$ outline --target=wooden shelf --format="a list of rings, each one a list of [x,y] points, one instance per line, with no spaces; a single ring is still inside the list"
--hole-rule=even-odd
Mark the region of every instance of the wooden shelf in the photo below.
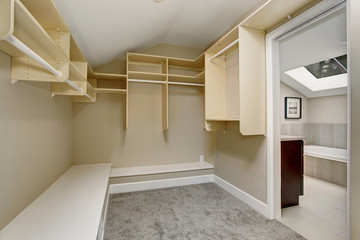
[[[178,66],[187,68],[204,69],[204,54],[201,54],[199,57],[194,60],[178,58],[173,58],[169,57],[168,59],[168,63],[169,67],[174,66]]]
[[[95,77],[99,80],[126,80],[127,76],[126,74],[118,74],[102,73],[95,73]]]
[[[168,74],[168,81],[178,82],[195,83],[204,83],[205,73],[204,71],[195,76],[178,75],[174,74]]]
[[[231,121],[240,121],[240,119],[232,119],[224,118],[221,118],[217,119],[204,119],[207,121],[217,121],[222,122],[222,121],[226,122]]]
[[[111,169],[110,178],[121,177],[137,176],[144,175],[158,174],[178,172],[192,171],[199,170],[214,169],[213,165],[206,162],[192,162],[188,163],[182,163],[162,165],[158,165],[139,167],[114,168]]]
[[[128,78],[131,79],[135,79],[152,80],[156,80],[165,81],[167,76],[166,74],[157,73],[143,72],[128,71]]]
[[[116,94],[127,94],[127,90],[125,89],[118,89],[102,88],[95,88],[96,93],[101,93]]]
[[[163,64],[164,60],[165,62],[167,58],[162,56],[151,55],[135,53],[128,53],[127,58],[128,61],[131,62],[149,63],[156,64]]]
[[[57,46],[53,40],[26,8],[19,0],[15,0],[14,3],[15,16],[14,19],[14,30],[13,35],[21,41],[45,60],[54,60],[58,59],[61,61],[68,61],[68,56]],[[25,57],[25,54],[20,51],[5,41],[0,41],[0,50],[1,50],[11,56],[21,57]],[[1,11],[5,11],[8,9],[0,9],[0,14],[8,14],[6,13],[1,13]]]
[[[95,79],[96,77],[96,75],[90,65],[88,64],[87,70],[87,74],[88,78]]]

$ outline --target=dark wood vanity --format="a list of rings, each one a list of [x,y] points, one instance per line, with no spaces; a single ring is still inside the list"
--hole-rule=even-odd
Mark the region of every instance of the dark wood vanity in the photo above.
[[[304,189],[304,183],[303,174],[304,170],[303,163],[303,137],[283,136],[281,138],[281,207],[284,208],[300,204],[299,203],[299,196],[304,194]]]

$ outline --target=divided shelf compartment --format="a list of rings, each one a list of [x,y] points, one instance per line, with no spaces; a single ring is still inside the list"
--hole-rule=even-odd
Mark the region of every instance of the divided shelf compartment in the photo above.
[[[159,56],[142,54],[134,53],[127,53],[127,73],[129,81],[138,80],[150,80],[149,83],[167,83],[167,58]]]
[[[127,94],[127,76],[124,74],[119,74],[99,73],[95,73],[96,78],[98,82],[97,81],[97,86],[94,90],[98,93],[121,94]]]
[[[177,58],[168,58],[168,78],[169,84],[187,83],[204,84],[205,76],[204,54],[202,54],[194,60],[185,59]]]
[[[205,73],[206,77],[205,82],[205,129],[209,131],[225,130],[227,121],[239,121],[240,117],[239,110],[239,62],[238,58],[239,54],[238,35],[238,28],[235,29],[223,37],[214,45],[205,52]]]

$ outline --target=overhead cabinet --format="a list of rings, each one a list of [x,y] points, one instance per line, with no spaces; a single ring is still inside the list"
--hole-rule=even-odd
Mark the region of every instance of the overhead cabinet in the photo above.
[[[235,121],[239,123],[239,130],[242,135],[265,135],[266,113],[265,90],[265,31],[239,26],[222,38],[205,52],[205,130],[212,131],[225,130],[227,122]]]

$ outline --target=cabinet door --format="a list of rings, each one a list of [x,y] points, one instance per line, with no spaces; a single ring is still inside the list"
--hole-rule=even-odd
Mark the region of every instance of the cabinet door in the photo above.
[[[281,207],[283,208],[299,204],[299,196],[303,192],[301,191],[303,178],[302,173],[302,167],[303,145],[303,140],[298,140],[296,141],[282,141],[281,144]]]

